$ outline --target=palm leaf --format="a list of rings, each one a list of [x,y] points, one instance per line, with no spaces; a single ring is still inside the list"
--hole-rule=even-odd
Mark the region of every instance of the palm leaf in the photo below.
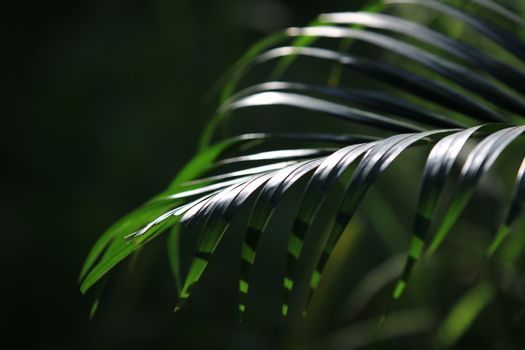
[[[297,206],[288,210],[294,224],[279,229],[288,239],[286,263],[284,267],[282,313],[286,315],[296,286],[298,265],[310,259],[312,268],[306,273],[308,285],[303,309],[307,310],[335,248],[369,191],[386,170],[402,155],[416,146],[427,151],[416,210],[413,217],[406,263],[394,291],[394,297],[399,298],[407,286],[409,276],[423,255],[429,258],[438,250],[474,193],[480,180],[513,142],[521,138],[525,130],[524,70],[525,45],[516,33],[446,3],[430,0],[388,0],[371,6],[365,11],[322,14],[308,26],[281,31],[258,43],[234,65],[225,79],[220,106],[203,133],[200,151],[179,174],[166,190],[110,228],[94,245],[81,272],[81,290],[85,292],[118,263],[166,230],[172,229],[168,251],[180,293],[180,307],[198,283],[239,210],[248,203],[252,205],[245,229],[239,280],[239,311],[244,314],[260,240],[266,234],[277,207],[292,188],[299,188],[302,194]],[[497,46],[494,52],[481,45],[454,37],[429,25],[415,22],[413,18],[401,18],[396,8],[416,6],[464,24]],[[226,138],[216,135],[219,124],[239,118],[274,118],[274,112],[285,110],[299,128],[276,133],[253,130],[248,134]],[[493,256],[522,212],[525,198],[525,164],[524,160],[517,173],[513,192],[505,216],[486,251],[487,258]],[[341,189],[339,201],[323,227],[328,234],[311,255],[304,254],[303,245],[307,237],[322,234],[313,225],[334,188]],[[181,271],[180,254],[181,223],[200,228],[188,272]],[[505,19],[521,30],[525,27],[523,20],[505,8],[488,0],[473,0],[476,6]],[[319,81],[302,73],[298,77],[292,73],[299,62],[316,67],[332,67],[332,79]],[[302,130],[301,120],[306,114],[316,116],[319,125],[337,125],[337,132]],[[443,219],[436,215],[445,185],[455,176],[457,181]],[[251,83],[268,66],[273,69],[270,79]],[[445,322],[440,336],[450,338],[449,327]],[[340,43],[338,52],[329,47],[334,39]],[[346,74],[356,79],[345,82]],[[432,222],[437,232],[431,236]],[[453,176],[455,167],[462,170]]]

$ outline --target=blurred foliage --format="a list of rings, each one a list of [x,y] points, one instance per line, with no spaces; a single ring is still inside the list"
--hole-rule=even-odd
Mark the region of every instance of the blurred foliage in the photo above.
[[[3,85],[5,111],[2,144],[7,192],[2,205],[4,232],[3,254],[5,303],[2,345],[7,348],[117,348],[244,349],[273,348],[284,341],[288,347],[350,349],[371,343],[370,348],[392,348],[385,340],[396,338],[395,348],[431,348],[456,343],[458,348],[510,349],[525,346],[524,261],[517,248],[524,245],[524,235],[513,235],[504,247],[496,268],[480,265],[479,259],[500,216],[500,203],[510,195],[513,172],[518,161],[510,155],[483,180],[464,217],[433,262],[415,274],[407,297],[393,307],[390,301],[391,285],[404,261],[399,255],[408,247],[408,238],[394,235],[401,228],[408,229],[415,205],[418,179],[425,158],[419,151],[409,152],[382,177],[360,211],[346,240],[337,251],[328,273],[337,289],[321,288],[313,304],[313,316],[291,328],[275,322],[281,281],[273,275],[281,262],[269,260],[258,262],[250,315],[239,325],[236,310],[237,275],[242,219],[220,247],[216,258],[186,309],[174,314],[176,294],[162,238],[153,242],[137,256],[118,267],[117,276],[104,282],[106,289],[93,322],[88,321],[92,301],[78,293],[77,275],[89,246],[117,218],[136,207],[169,183],[173,174],[195,153],[198,136],[218,104],[211,88],[227,68],[256,40],[282,27],[306,24],[319,13],[359,9],[364,1],[330,1],[310,4],[299,1],[254,0],[206,1],[181,1],[142,2],[102,1],[80,2],[18,2],[13,10],[5,11],[3,42],[7,44]],[[281,208],[272,224],[276,227],[291,220]],[[261,250],[271,252],[280,236],[261,242]],[[525,4],[519,1],[505,1],[517,13],[525,14]],[[264,130],[280,129],[285,120],[277,118],[271,124],[265,119]],[[378,312],[393,308],[377,331]],[[459,26],[449,30],[472,40],[477,39]],[[314,118],[305,120],[304,128],[317,129]],[[514,231],[523,233],[525,222],[522,217]],[[432,18],[436,26],[448,26],[441,18]],[[333,67],[315,73],[326,78]],[[472,320],[460,318],[466,311],[476,316]],[[469,330],[463,338],[456,334],[464,328]],[[492,284],[504,286],[496,294]],[[232,133],[246,125],[234,124]],[[300,64],[293,74],[302,74]],[[384,205],[395,199],[397,206]]]

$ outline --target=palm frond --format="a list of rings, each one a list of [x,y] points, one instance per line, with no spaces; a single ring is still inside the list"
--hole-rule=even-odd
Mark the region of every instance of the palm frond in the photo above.
[[[225,84],[220,106],[204,132],[201,142],[203,148],[162,193],[112,226],[94,245],[81,272],[81,290],[85,292],[118,263],[163,232],[172,229],[169,250],[180,294],[180,308],[196,286],[239,210],[250,203],[252,207],[244,231],[239,279],[239,310],[242,317],[247,308],[247,295],[251,290],[252,273],[261,238],[266,234],[277,207],[292,188],[300,188],[302,195],[295,208],[288,208],[293,226],[279,228],[288,241],[283,283],[282,315],[286,316],[296,283],[297,265],[309,258],[312,263],[304,308],[305,313],[322,279],[325,267],[340,239],[369,191],[383,173],[405,153],[416,146],[428,152],[412,226],[406,262],[394,291],[395,298],[400,298],[407,285],[410,274],[423,255],[430,259],[446,238],[473,195],[482,176],[487,173],[505,150],[525,133],[524,69],[525,45],[516,33],[448,4],[431,0],[388,0],[373,6],[367,11],[322,14],[307,27],[283,30],[258,43],[234,65]],[[495,53],[474,42],[467,42],[409,18],[401,18],[395,8],[414,5],[461,22],[498,47]],[[298,128],[277,133],[258,130],[232,137],[218,137],[218,126],[242,118],[275,118],[274,113],[284,110]],[[494,254],[523,210],[525,195],[525,159],[517,172],[513,194],[505,217],[487,250],[487,259]],[[327,236],[309,256],[304,255],[303,245],[307,237],[321,234],[313,225],[334,188],[340,189],[340,197],[324,226]],[[180,223],[199,228],[189,272],[181,271],[179,256]],[[474,0],[474,4],[508,21],[521,30],[525,28],[524,21],[508,10],[488,0]],[[443,218],[436,218],[438,204],[456,166],[461,170],[455,182],[455,189]],[[338,67],[352,79],[336,84],[318,79],[318,72],[327,67]],[[316,116],[319,125],[337,125],[336,132],[302,130],[302,119],[306,113]],[[292,73],[298,63],[312,64],[311,76]],[[261,72],[267,67],[274,68],[268,79],[260,81]],[[341,43],[339,52],[330,47],[336,39]],[[452,339],[444,324],[443,337]],[[432,222],[437,227],[435,235],[431,235]]]

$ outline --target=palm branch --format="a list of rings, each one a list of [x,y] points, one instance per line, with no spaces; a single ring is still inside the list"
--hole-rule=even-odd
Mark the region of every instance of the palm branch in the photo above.
[[[520,38],[525,22],[510,10],[488,0],[473,0],[461,9],[452,2],[429,0],[388,0],[374,3],[362,11],[324,14],[304,28],[290,28],[274,34],[254,45],[223,78],[220,106],[203,133],[200,151],[179,173],[167,189],[116,223],[101,236],[90,252],[81,273],[81,291],[86,292],[117,264],[165,232],[169,232],[170,257],[179,289],[179,309],[189,298],[239,211],[248,206],[251,212],[246,220],[239,275],[239,315],[245,314],[252,273],[261,238],[267,234],[276,209],[290,191],[299,189],[301,196],[287,213],[294,222],[278,227],[288,242],[282,286],[282,316],[287,316],[300,265],[310,264],[308,287],[300,308],[305,315],[324,274],[326,266],[368,193],[385,171],[411,148],[424,150],[426,164],[414,181],[421,182],[406,249],[404,268],[397,273],[397,282],[392,291],[393,299],[399,299],[408,287],[409,276],[417,265],[426,263],[444,242],[474,194],[482,178],[513,145],[513,156],[524,157],[523,140],[525,115],[525,43]],[[513,193],[504,204],[506,212],[481,258],[488,261],[498,252],[522,212],[525,195],[525,157],[519,167],[509,161],[514,173]],[[196,243],[188,272],[181,271],[180,246],[181,227],[195,227]],[[265,120],[284,117],[294,119],[293,130],[264,131]],[[240,133],[231,131],[242,118],[250,120],[255,126]],[[307,237],[319,237],[314,252],[306,254],[303,246]],[[413,15],[416,9],[431,19],[421,24]],[[317,118],[319,128],[300,125],[309,118]],[[453,186],[452,194],[443,199],[445,186]],[[437,215],[440,202],[446,202],[444,213]],[[313,224],[323,215],[322,227]]]

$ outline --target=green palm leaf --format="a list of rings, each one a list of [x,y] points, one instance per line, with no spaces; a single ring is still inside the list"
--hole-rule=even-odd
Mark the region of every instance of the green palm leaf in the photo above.
[[[305,28],[291,28],[275,34],[257,44],[236,63],[226,78],[220,106],[204,132],[201,141],[202,149],[179,174],[166,190],[110,228],[94,245],[81,272],[81,290],[85,292],[118,263],[166,230],[172,229],[168,251],[180,293],[180,306],[191,296],[238,211],[249,203],[252,207],[244,231],[239,278],[239,310],[242,316],[247,310],[247,294],[252,291],[253,267],[259,254],[259,244],[286,193],[298,188],[302,194],[295,208],[287,209],[293,225],[278,229],[288,240],[286,264],[283,268],[282,314],[286,317],[297,286],[297,270],[308,260],[306,294],[300,311],[306,311],[342,236],[371,189],[386,170],[411,148],[425,149],[426,164],[421,174],[421,184],[410,233],[403,233],[410,240],[405,264],[393,294],[398,300],[408,285],[409,276],[424,255],[428,260],[443,243],[473,195],[480,180],[511,145],[521,139],[525,129],[524,71],[525,45],[516,33],[444,2],[429,0],[388,0],[372,6],[366,11],[323,14]],[[429,24],[419,23],[413,18],[401,18],[396,9],[414,6],[463,24],[494,45],[494,52],[474,42],[467,42]],[[517,172],[513,193],[504,218],[486,250],[486,258],[493,256],[522,212],[525,199],[525,164],[524,160]],[[298,129],[264,133],[256,127],[247,134],[230,137],[218,136],[218,126],[227,121],[233,124],[240,118],[251,118],[260,126],[283,111],[293,120]],[[179,243],[182,223],[199,229],[188,272],[181,271]],[[321,235],[315,224],[336,187],[340,195],[323,227],[328,234],[315,248],[314,254],[305,254],[303,248],[308,237]],[[525,28],[525,22],[512,12],[488,0],[474,0],[473,4],[495,16],[500,16],[520,30]],[[452,181],[456,184],[442,219],[437,214],[445,186]],[[318,125],[337,125],[337,131],[308,130],[305,115],[317,117]],[[338,84],[316,78],[325,66],[337,68]],[[312,64],[311,77],[303,70],[294,75],[294,69],[299,63]],[[270,67],[273,72],[268,80],[260,81],[261,72]],[[340,51],[333,50],[333,41],[340,41]],[[447,322],[441,333],[451,333]],[[525,152],[520,148],[517,152],[521,160]]]

